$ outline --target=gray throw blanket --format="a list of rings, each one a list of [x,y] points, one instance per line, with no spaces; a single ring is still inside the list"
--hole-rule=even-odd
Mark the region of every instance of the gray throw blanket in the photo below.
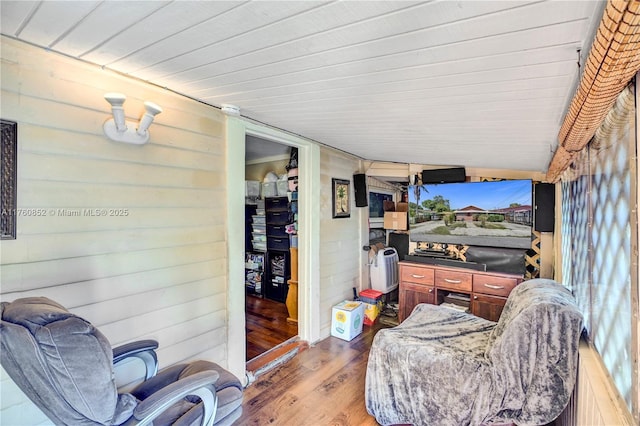
[[[436,305],[420,304],[404,322],[395,328],[380,330],[374,339],[369,358],[366,379],[366,404],[368,412],[382,425],[401,424],[450,426],[515,423],[521,425],[539,425],[548,423],[557,417],[567,404],[576,380],[578,347],[582,326],[582,318],[569,291],[552,280],[536,279],[521,284],[512,291],[498,323]]]

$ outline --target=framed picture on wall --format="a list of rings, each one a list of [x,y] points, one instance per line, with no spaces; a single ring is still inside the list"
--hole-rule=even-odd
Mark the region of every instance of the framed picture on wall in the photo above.
[[[345,218],[350,217],[350,200],[351,196],[350,191],[350,181],[348,180],[333,178],[332,181],[332,191],[333,211],[332,218]]]

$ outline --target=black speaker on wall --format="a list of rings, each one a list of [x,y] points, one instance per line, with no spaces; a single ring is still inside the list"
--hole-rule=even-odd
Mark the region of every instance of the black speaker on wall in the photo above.
[[[466,182],[466,173],[465,168],[447,168],[449,169],[444,169],[422,170],[422,183],[425,184],[450,183],[459,182]]]
[[[366,185],[366,174],[354,174],[353,176],[356,207],[364,207],[368,206],[367,194]]]
[[[534,229],[539,232],[554,232],[555,212],[555,185],[547,183],[534,184]]]
[[[397,253],[400,260],[404,260],[405,256],[409,254],[409,234],[392,232],[388,236],[388,246],[395,248]]]

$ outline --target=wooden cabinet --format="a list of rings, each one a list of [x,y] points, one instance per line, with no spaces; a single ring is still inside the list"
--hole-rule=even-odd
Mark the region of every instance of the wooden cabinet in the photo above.
[[[441,304],[447,295],[452,293],[468,295],[470,302],[470,310],[472,314],[493,321],[497,321],[512,289],[523,280],[522,276],[500,273],[474,271],[466,269],[408,262],[399,262],[399,269],[400,280],[399,287],[399,321],[403,321],[412,311],[416,305],[420,303]]]
[[[497,322],[506,303],[507,297],[501,297],[489,296],[478,293],[474,293],[471,302],[471,311],[473,314],[486,319]]]
[[[399,299],[399,312],[398,314],[400,322],[410,315],[413,309],[417,304],[424,303],[435,304],[435,286],[426,286],[414,283],[404,282],[400,284]]]

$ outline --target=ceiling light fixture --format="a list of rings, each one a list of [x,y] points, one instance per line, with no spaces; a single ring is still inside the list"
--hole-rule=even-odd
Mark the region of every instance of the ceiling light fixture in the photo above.
[[[135,128],[135,123],[130,122],[126,122],[123,105],[126,99],[125,95],[118,93],[108,93],[103,97],[111,104],[112,110],[113,118],[106,121],[103,126],[104,133],[110,139],[114,141],[140,145],[147,143],[149,141],[150,135],[148,130],[156,115],[162,112],[162,108],[154,103],[150,102],[144,102],[146,112],[141,118],[136,130],[132,130]]]
[[[237,106],[229,104],[222,104],[221,107],[222,112],[230,116],[240,116],[240,108]]]

